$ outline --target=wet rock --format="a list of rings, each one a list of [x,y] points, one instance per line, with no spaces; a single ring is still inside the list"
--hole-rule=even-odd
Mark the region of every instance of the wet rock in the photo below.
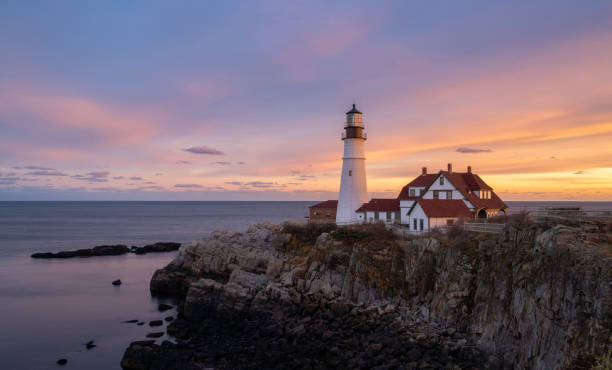
[[[174,320],[174,317],[172,316],[168,316],[163,319],[167,322],[170,322]]]
[[[88,249],[81,249],[73,251],[62,251],[55,253],[46,252],[44,253],[35,253],[31,255],[31,258],[65,258],[82,257],[105,256],[113,256],[125,254],[130,252],[130,249],[125,245],[103,245]]]
[[[155,252],[164,252],[175,251],[179,249],[181,245],[180,243],[170,242],[158,242],[150,245],[146,245],[143,247],[132,247],[132,251],[136,254],[143,254]]]
[[[144,322],[138,322],[137,325],[140,326],[144,325],[146,323]]]
[[[147,338],[158,338],[164,335],[164,332],[151,332],[146,335]]]
[[[149,322],[149,325],[152,327],[159,326],[163,325],[163,321],[161,320],[153,320]]]
[[[123,282],[119,279],[118,279],[114,281],[113,280],[112,285],[117,286],[121,285],[122,283]]]
[[[64,358],[57,360],[56,364],[57,363],[59,365],[63,365],[67,364],[68,360]]]
[[[164,303],[160,303],[158,306],[158,310],[161,312],[163,312],[165,311],[173,308],[173,306]]]
[[[133,319],[131,320],[123,321],[123,323],[137,323],[138,321],[137,319]]]

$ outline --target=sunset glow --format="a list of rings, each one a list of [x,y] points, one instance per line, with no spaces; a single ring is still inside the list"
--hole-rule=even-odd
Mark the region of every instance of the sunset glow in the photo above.
[[[516,4],[446,2],[427,9],[415,2],[351,3],[273,2],[190,3],[179,10],[166,8],[163,2],[129,2],[88,7],[83,2],[36,4],[9,2],[0,9],[0,200],[111,200],[311,200],[336,199],[340,181],[344,113],[355,100],[363,112],[368,139],[366,143],[368,187],[371,197],[392,197],[425,166],[432,172],[445,168],[448,162],[462,172],[468,164],[505,200],[612,200],[612,4],[608,1],[556,1]]]

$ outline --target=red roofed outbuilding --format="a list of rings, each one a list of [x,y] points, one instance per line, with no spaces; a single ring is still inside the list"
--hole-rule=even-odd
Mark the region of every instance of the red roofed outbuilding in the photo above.
[[[309,220],[316,222],[335,222],[338,202],[337,200],[329,200],[322,202],[318,203],[309,207]]]

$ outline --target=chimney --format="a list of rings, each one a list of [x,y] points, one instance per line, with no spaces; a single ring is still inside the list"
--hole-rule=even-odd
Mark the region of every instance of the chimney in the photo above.
[[[450,163],[448,163],[448,172],[452,172],[452,164]]]
[[[422,167],[422,175],[426,175],[427,173],[427,167]]]
[[[472,169],[471,166],[467,166],[467,172],[471,174],[472,173]]]

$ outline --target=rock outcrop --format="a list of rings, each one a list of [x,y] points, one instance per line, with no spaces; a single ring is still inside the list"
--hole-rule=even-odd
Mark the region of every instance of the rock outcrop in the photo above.
[[[54,253],[48,252],[35,253],[31,255],[31,258],[43,259],[58,258],[90,257],[99,256],[114,256],[126,254],[131,252],[137,254],[143,254],[155,252],[166,252],[178,250],[181,245],[180,243],[168,242],[157,242],[157,243],[140,247],[133,246],[131,249],[124,245],[103,245],[90,248],[71,251],[62,251]]]
[[[166,363],[169,355],[184,359],[183,368],[196,368],[197,364],[219,367],[247,368],[264,367],[343,367],[364,368],[380,366],[407,368],[418,367],[532,368],[536,369],[569,368],[589,359],[590,354],[602,353],[612,330],[612,259],[607,248],[582,240],[580,230],[560,225],[552,227],[524,223],[508,226],[500,236],[471,235],[455,233],[397,241],[389,232],[371,227],[366,231],[346,230],[320,234],[313,246],[300,240],[296,235],[283,233],[279,226],[267,224],[253,226],[245,233],[219,232],[181,248],[174,261],[154,274],[151,284],[152,293],[181,295],[185,299],[179,307],[179,318],[169,325],[168,332],[180,340],[175,344],[132,346],[126,351],[125,364],[137,364],[136,358],[143,358],[149,369]],[[224,352],[221,348],[243,350],[243,356]]]

